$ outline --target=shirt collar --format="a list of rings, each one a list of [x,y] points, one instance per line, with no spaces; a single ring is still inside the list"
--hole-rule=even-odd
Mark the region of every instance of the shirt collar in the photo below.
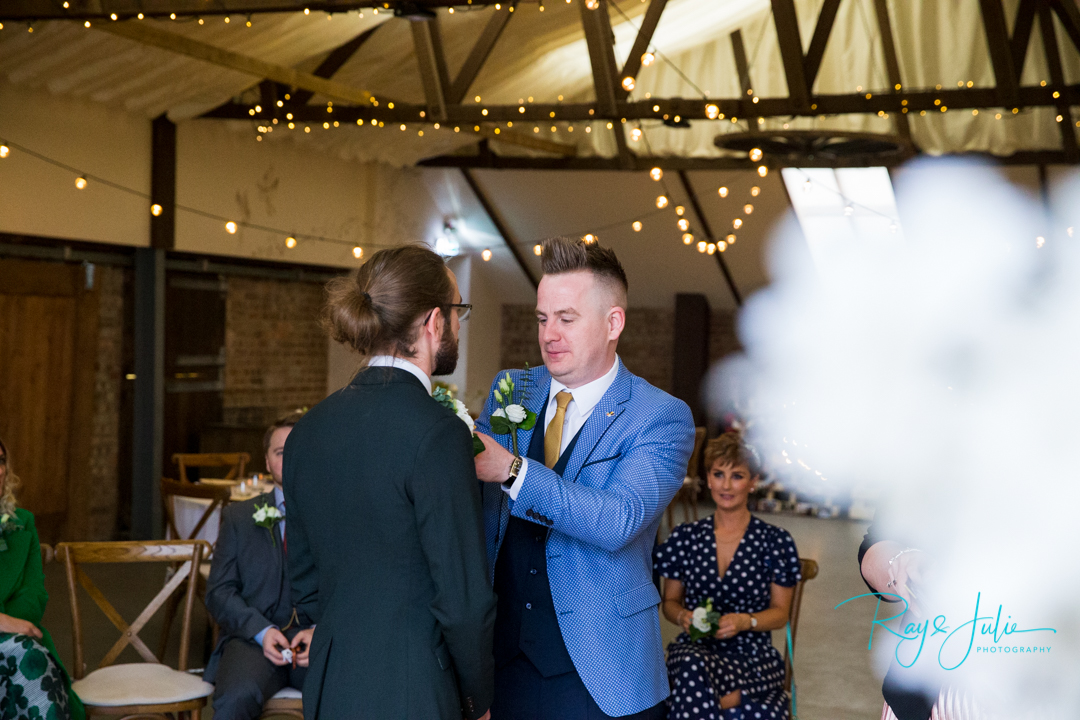
[[[284,504],[285,500],[282,488],[275,485],[273,490],[276,507],[280,508]]]
[[[415,364],[407,360],[397,357],[382,355],[371,357],[368,367],[391,367],[407,371],[419,379],[430,396],[432,393],[432,382],[428,375]]]
[[[549,404],[559,391],[567,390],[571,393],[580,417],[589,414],[613,383],[618,373],[619,361],[618,355],[611,369],[601,377],[577,388],[570,390],[562,383],[552,377],[549,395]]]

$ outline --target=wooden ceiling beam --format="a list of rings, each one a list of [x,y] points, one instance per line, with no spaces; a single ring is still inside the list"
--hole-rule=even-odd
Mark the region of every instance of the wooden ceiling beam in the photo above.
[[[638,31],[633,45],[621,72],[620,78],[631,77],[636,80],[642,66],[642,56],[647,52],[659,21],[666,6],[668,0],[651,0]],[[620,86],[615,89],[618,100],[625,100],[630,93]]]
[[[291,87],[307,90],[324,95],[338,101],[355,104],[367,103],[372,95],[366,91],[283,66],[270,63],[159,29],[147,23],[131,22],[116,22],[93,26],[99,30],[144,44],[177,53],[259,78],[265,78]]]
[[[752,83],[749,71],[749,66],[741,31],[737,29],[730,34],[730,38],[733,50],[733,54],[741,90],[740,100],[744,100],[752,94]]]
[[[717,242],[710,225],[687,174],[686,170],[680,169],[677,173],[684,191],[706,238],[709,243]],[[732,274],[724,258],[724,253],[718,249],[714,254],[719,268],[731,293],[737,307],[742,307],[743,299]]]
[[[1080,10],[1077,6],[1075,0],[1050,0],[1050,5],[1060,19],[1076,50],[1080,52]]]
[[[523,255],[520,244],[514,234],[506,224],[499,212],[477,181],[473,172],[464,166],[461,170],[463,177],[511,253],[523,273],[535,289],[538,287],[539,280]]]
[[[632,162],[632,155],[627,144],[623,124],[618,113],[616,89],[620,87],[618,77],[618,70],[614,56],[613,39],[607,0],[598,0],[598,5],[592,10],[585,1],[579,3],[592,71],[597,102],[598,119],[606,118],[612,121],[612,129],[618,150],[620,161],[628,167]]]
[[[447,110],[446,85],[442,82],[445,75],[445,61],[442,62],[442,71],[440,71],[440,62],[437,51],[433,25],[437,22],[437,18],[410,18],[409,20],[414,42],[414,47],[427,104],[427,113],[433,121],[445,122],[447,118]]]
[[[328,55],[312,73],[317,77],[329,79],[347,62],[351,59],[364,43],[383,25],[381,24],[364,31],[349,41],[331,51]],[[313,96],[313,92],[306,90],[301,90],[293,95],[290,102],[295,105],[306,105]]]
[[[804,57],[794,0],[771,0],[774,21],[790,98],[795,105],[802,107],[809,106],[810,89],[804,69]]]
[[[266,13],[321,12],[332,14],[371,9],[385,10],[384,0],[212,0],[107,0],[71,0],[66,8],[57,0],[3,0],[0,4],[0,21],[30,21],[61,20],[111,22],[110,16],[115,13],[120,20],[135,19],[141,14],[145,17],[166,20],[174,13],[179,21],[199,17],[246,16]],[[410,4],[423,10],[461,6],[461,0],[411,0]],[[503,0],[471,0],[472,7],[493,5]]]
[[[892,31],[887,0],[874,0],[875,13],[891,92],[895,94],[902,91],[903,84],[899,65],[894,36]],[[910,142],[911,136],[910,126],[906,113],[895,113],[895,123],[899,136]]]
[[[1065,87],[1065,82],[1052,11],[1046,2],[1040,2],[1038,8],[1039,26],[1051,79],[1051,86],[1058,92]],[[1062,149],[1070,163],[1080,162],[1080,152],[1068,103],[1059,97],[1058,112],[1062,119],[1058,124],[1062,139]]]
[[[1022,77],[1022,73],[1032,32],[1037,5],[1037,0],[1021,0],[1017,10],[1010,46],[1013,64],[1017,78]]]
[[[804,72],[807,85],[812,91],[822,62],[824,53],[837,15],[841,0],[825,0],[818,18],[809,48],[804,59]]]
[[[494,47],[504,28],[512,15],[507,7],[494,11],[476,43],[450,86],[447,98],[449,104],[456,105],[462,102]]]
[[[1000,105],[1012,107],[1019,105],[1018,86],[1018,75],[1013,64],[1010,38],[1008,34],[1002,0],[979,0],[980,7],[989,53],[995,77]]]

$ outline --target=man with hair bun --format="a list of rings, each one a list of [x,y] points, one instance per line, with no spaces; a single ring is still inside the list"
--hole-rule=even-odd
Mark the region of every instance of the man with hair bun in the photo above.
[[[579,239],[557,238],[545,242],[536,311],[543,367],[509,371],[516,385],[530,388],[524,407],[538,416],[532,431],[518,430],[519,457],[513,456],[509,434],[489,438],[500,372],[477,428],[486,449],[476,457],[477,474],[484,482],[484,515],[489,557],[498,604],[495,641],[495,693],[492,720],[593,720],[610,717],[662,720],[669,691],[657,609],[661,599],[652,579],[651,551],[663,511],[682,484],[694,440],[694,424],[688,406],[630,373],[617,356],[617,344],[626,322],[628,282],[614,251]]]
[[[488,717],[493,694],[492,632],[496,602],[487,576],[479,485],[473,463],[470,430],[460,418],[432,398],[431,376],[455,371],[459,328],[470,307],[462,302],[454,275],[439,256],[422,246],[410,245],[376,252],[356,273],[328,283],[324,322],[332,338],[356,350],[364,365],[349,385],[315,406],[296,424],[285,446],[285,497],[288,508],[288,563],[295,606],[315,622],[303,695],[305,719],[392,718],[399,720],[478,720]]]

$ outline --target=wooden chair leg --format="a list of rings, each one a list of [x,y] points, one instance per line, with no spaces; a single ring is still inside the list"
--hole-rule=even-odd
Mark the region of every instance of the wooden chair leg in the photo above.
[[[163,660],[165,656],[171,628],[171,624],[178,609],[180,598],[183,594],[182,590],[173,593],[168,599],[165,605],[163,613],[163,622],[157,655],[159,659]]]

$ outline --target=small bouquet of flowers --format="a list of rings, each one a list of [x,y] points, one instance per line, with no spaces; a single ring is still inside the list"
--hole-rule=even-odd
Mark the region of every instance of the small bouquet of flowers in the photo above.
[[[433,391],[432,397],[442,405],[456,414],[468,427],[471,433],[474,457],[485,449],[482,442],[475,433],[475,424],[465,404],[453,396],[453,390],[445,386],[439,385]]]
[[[266,528],[270,533],[272,542],[276,547],[276,539],[273,529],[275,524],[284,517],[277,507],[267,503],[260,506],[256,505],[256,510],[253,517],[257,526]]]
[[[714,609],[712,598],[705,598],[693,611],[693,615],[688,634],[693,642],[705,637],[714,637],[719,630],[720,612]]]
[[[4,535],[23,529],[23,525],[19,523],[16,517],[11,514],[5,513],[0,516],[0,552],[6,551],[8,547],[6,540],[4,539]]]
[[[529,368],[526,363],[525,373],[522,377],[520,394],[509,372],[499,380],[497,388],[494,392],[494,397],[499,406],[491,415],[490,424],[492,432],[499,435],[510,433],[513,453],[516,457],[519,453],[516,433],[518,429],[527,431],[533,428],[537,420],[537,416],[535,412],[527,410],[524,406],[527,399],[528,374]]]

